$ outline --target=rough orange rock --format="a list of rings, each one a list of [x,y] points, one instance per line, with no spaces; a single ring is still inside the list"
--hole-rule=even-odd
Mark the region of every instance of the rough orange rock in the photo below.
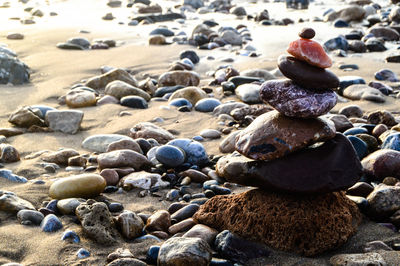
[[[237,195],[221,196],[216,196],[206,202],[193,217],[199,223],[205,224],[218,230],[228,230],[241,236],[254,240],[263,242],[270,247],[281,250],[298,253],[307,256],[313,256],[338,247],[345,243],[356,231],[361,219],[361,215],[356,205],[346,197],[343,192],[335,192],[317,196],[301,196],[270,192],[255,189]]]
[[[330,57],[326,53],[323,47],[318,43],[314,41],[307,39],[300,39],[290,43],[287,52],[293,56],[298,59],[306,62],[312,65],[322,68],[328,68],[332,66],[332,61]]]

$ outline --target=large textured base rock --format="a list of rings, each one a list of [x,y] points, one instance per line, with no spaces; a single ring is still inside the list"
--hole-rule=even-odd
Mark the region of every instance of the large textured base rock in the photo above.
[[[341,192],[335,192],[317,196],[298,196],[266,192],[256,189],[239,194],[228,196],[216,196],[206,202],[193,217],[200,223],[205,224],[218,230],[229,230],[243,237],[263,242],[269,246],[276,249],[298,253],[307,256],[313,256],[338,247],[345,243],[356,231],[361,219],[358,207]]]
[[[290,118],[281,114],[276,111],[271,111],[258,117],[245,129],[241,131],[236,138],[235,149],[247,157],[257,160],[270,160],[279,158],[285,156],[294,151],[299,150],[317,142],[325,141],[334,137],[336,132],[333,122],[326,119],[317,118],[313,119],[302,119]]]
[[[237,153],[230,156],[223,157],[217,162],[216,169],[219,176],[223,177],[228,181],[248,186],[252,186],[270,190],[280,190],[295,193],[323,193],[342,190],[352,186],[361,178],[363,171],[361,164],[351,143],[345,136],[339,133],[335,138],[327,141],[322,145],[312,148],[307,148],[279,159],[268,161],[257,161],[251,160],[237,154]]]

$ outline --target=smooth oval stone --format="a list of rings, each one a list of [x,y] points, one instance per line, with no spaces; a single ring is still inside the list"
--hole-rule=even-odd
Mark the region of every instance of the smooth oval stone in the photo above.
[[[387,136],[382,144],[382,149],[390,149],[398,151],[400,151],[400,133],[395,133]]]
[[[362,168],[360,162],[350,141],[339,132],[334,138],[327,141],[321,145],[315,145],[272,161],[255,161],[236,154],[221,158],[217,163],[216,168],[218,175],[224,178],[228,181],[248,186],[253,186],[268,190],[273,189],[296,193],[326,193],[332,191],[338,191],[350,187],[356,183],[362,175]]]
[[[257,160],[273,160],[285,156],[290,153],[306,147],[314,143],[324,141],[335,137],[335,128],[333,122],[323,118],[307,119],[297,119],[288,117],[275,111],[271,111],[258,117],[245,129],[240,132],[236,138],[235,149],[247,157]]]
[[[121,98],[120,102],[122,106],[126,106],[132,108],[143,109],[147,109],[148,107],[148,105],[145,99],[139,96],[126,96],[122,98]]]
[[[352,144],[360,160],[364,158],[368,153],[368,147],[366,143],[361,139],[355,136],[348,136],[348,138]]]
[[[381,103],[385,102],[385,95],[382,93],[377,89],[370,87],[367,85],[355,85],[357,84],[347,87],[343,92],[343,96],[352,100],[364,100]]]
[[[181,165],[185,160],[185,155],[183,151],[181,149],[171,145],[165,145],[158,148],[157,147],[156,153],[155,155],[157,160],[163,164],[170,167],[175,167]]]
[[[195,212],[199,209],[199,205],[197,204],[190,204],[180,209],[171,215],[171,220],[181,221],[186,219],[192,217]]]
[[[236,87],[235,92],[239,99],[246,103],[250,104],[257,103],[261,103],[260,94],[260,90],[261,86],[258,84],[243,84]]]
[[[235,76],[230,78],[229,77],[228,82],[234,83],[235,87],[237,87],[241,85],[256,82],[264,82],[264,79],[255,77],[239,76]]]
[[[318,43],[314,41],[306,39],[300,39],[290,43],[287,52],[292,55],[298,59],[306,62],[314,66],[322,68],[328,68],[332,66],[332,61],[325,51],[323,47]]]
[[[184,50],[186,51],[182,51],[179,56],[181,60],[182,59],[186,58],[190,59],[193,64],[197,64],[200,60],[200,59],[196,52],[192,50]]]
[[[365,172],[368,176],[373,177],[378,180],[381,180],[387,177],[391,176],[396,178],[400,178],[400,152],[395,150],[387,149],[382,149],[374,152],[370,154],[362,160],[362,164]]]
[[[54,232],[60,230],[63,226],[61,222],[58,217],[53,214],[49,214],[43,219],[40,226],[43,232]]]
[[[182,149],[186,154],[186,161],[189,163],[196,165],[200,165],[200,166],[205,164],[209,161],[207,153],[203,145],[199,142],[188,139],[176,139],[166,143],[169,145],[175,146]]]
[[[72,242],[76,243],[80,243],[80,239],[79,235],[75,232],[71,230],[68,230],[64,232],[61,238],[61,240],[66,241],[66,240],[70,240]]]
[[[125,140],[131,140],[133,139],[129,137],[124,135],[114,134],[102,134],[98,135],[94,135],[86,138],[82,143],[82,147],[88,150],[94,151],[97,152],[102,153],[106,152],[109,144],[116,141]]]
[[[360,134],[368,134],[368,130],[364,128],[360,127],[354,127],[356,128],[351,128],[345,131],[343,134],[347,136],[355,135]]]
[[[49,193],[51,197],[57,199],[61,199],[79,197],[87,198],[99,195],[103,191],[106,186],[106,182],[104,178],[97,174],[82,174],[59,179],[50,186]]]
[[[33,210],[20,210],[17,214],[17,218],[20,223],[24,225],[40,225],[43,219],[44,219],[44,215],[41,212]]]
[[[159,27],[161,28],[157,28],[150,32],[150,35],[162,35],[166,37],[169,37],[174,36],[174,32],[170,30],[167,28],[163,28]]]
[[[190,109],[193,107],[190,101],[184,98],[178,98],[171,100],[169,103],[170,107],[171,106],[179,107],[186,106]]]
[[[344,89],[352,85],[357,84],[366,84],[365,80],[361,77],[355,76],[343,76],[339,78],[340,83],[339,84],[339,93],[342,94],[343,94]]]
[[[195,106],[195,110],[201,112],[213,112],[214,109],[222,103],[218,100],[214,98],[205,98],[207,99],[202,99],[197,102]]]
[[[339,78],[332,72],[328,70],[316,67],[308,64],[303,61],[299,60],[294,57],[282,55],[278,59],[278,67],[281,71],[283,75],[292,80],[297,84],[303,87],[318,90],[331,89],[339,87]]]
[[[147,252],[146,257],[146,261],[149,263],[156,265],[157,263],[158,256],[160,248],[160,246],[150,246],[150,247]]]
[[[311,28],[304,28],[298,33],[299,37],[306,39],[311,39],[315,37],[315,31]]]
[[[303,88],[297,85],[291,80],[271,80],[264,83],[263,84],[260,91],[261,98],[264,102],[268,103],[281,113],[287,116],[302,118],[308,118],[317,117],[330,111],[337,103],[337,96],[332,90],[320,91],[311,91]]]
[[[177,85],[175,86],[169,86],[157,88],[157,90],[155,92],[154,97],[163,97],[165,94],[172,93],[180,89],[184,88],[185,87],[181,85]]]

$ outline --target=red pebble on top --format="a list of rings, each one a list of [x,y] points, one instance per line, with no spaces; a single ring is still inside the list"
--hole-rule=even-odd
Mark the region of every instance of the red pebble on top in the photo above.
[[[312,40],[306,39],[300,39],[290,43],[289,47],[286,51],[293,56],[298,59],[306,62],[311,65],[322,68],[328,68],[332,66],[332,61],[330,57],[326,53],[322,46],[318,43]]]

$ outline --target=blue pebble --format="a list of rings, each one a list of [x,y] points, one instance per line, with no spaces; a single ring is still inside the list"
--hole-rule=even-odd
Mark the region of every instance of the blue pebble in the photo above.
[[[174,36],[174,32],[166,28],[157,28],[150,32],[150,35],[162,35],[166,37],[169,37]]]
[[[13,174],[11,170],[5,169],[1,169],[0,172],[0,178],[4,178],[10,181],[20,183],[26,183],[28,180],[24,177],[23,177]]]
[[[177,147],[170,145],[164,145],[159,147],[158,147],[155,153],[155,156],[158,161],[163,164],[169,167],[176,167],[184,163],[185,159],[185,155],[183,151],[178,147]]]
[[[204,140],[204,138],[200,136],[194,136],[192,139],[196,141],[203,142]]]
[[[334,27],[338,28],[342,28],[349,27],[349,25],[346,21],[339,19],[337,19],[334,23]]]
[[[179,190],[175,189],[173,189],[169,191],[166,196],[166,199],[170,201],[173,201],[179,198]]]
[[[348,136],[348,138],[352,144],[360,160],[364,158],[368,153],[368,146],[364,141],[357,137],[353,136]]]
[[[181,59],[181,62],[192,67],[193,69],[194,67],[194,63],[188,58],[183,58],[185,59]]]
[[[338,49],[342,50],[347,51],[349,46],[348,41],[343,37],[345,36],[338,36],[338,37],[330,39],[324,43],[324,48],[329,51],[337,50]]]
[[[150,246],[150,247],[147,252],[146,256],[146,260],[148,264],[157,264],[158,257],[160,248],[160,246]]]
[[[135,239],[135,240],[139,240],[139,241],[144,240],[148,240],[150,239],[158,241],[156,242],[161,242],[161,240],[157,237],[153,235],[149,234],[148,234],[141,236]]]
[[[126,96],[122,98],[121,97],[120,104],[123,106],[140,109],[146,109],[148,108],[148,104],[146,100],[143,98],[139,96],[135,96],[129,95],[131,96]]]
[[[220,185],[212,185],[210,186],[210,190],[211,190],[217,195],[226,195],[231,193],[231,190],[227,188],[219,186]]]
[[[398,151],[400,151],[400,133],[393,133],[395,134],[390,134],[390,135],[386,137],[382,145],[382,149],[390,149]]]
[[[90,256],[90,252],[87,250],[83,248],[81,248],[76,252],[78,253],[76,253],[79,259],[83,259],[88,257]]]
[[[209,160],[207,153],[203,145],[199,142],[193,140],[187,139],[176,139],[166,143],[169,145],[175,146],[181,148],[186,154],[186,161],[194,165],[197,165],[201,166],[206,164],[210,161]]]
[[[387,80],[391,82],[397,82],[400,80],[397,77],[397,76],[392,70],[388,69],[383,69],[375,73],[375,79],[380,80]]]
[[[168,93],[172,93],[180,89],[181,89],[185,87],[181,85],[175,85],[177,86],[172,86],[162,87],[158,88],[155,92],[154,97],[163,97],[164,95]]]
[[[197,102],[195,106],[195,110],[201,112],[213,112],[214,109],[222,103],[218,100],[214,98],[205,98],[207,99],[202,99]]]
[[[57,206],[58,200],[54,200],[56,199],[52,200],[46,205],[46,208],[54,212],[58,212],[58,208]]]
[[[61,238],[61,240],[65,241],[68,240],[69,240],[75,243],[80,243],[80,239],[79,235],[75,232],[71,230],[68,230],[64,232]]]
[[[210,190],[212,185],[217,185],[219,184],[218,181],[214,180],[207,180],[209,181],[205,181],[203,184],[203,189],[206,190]]]
[[[368,130],[366,128],[358,127],[353,127],[355,128],[351,128],[345,131],[343,134],[347,136],[361,134],[368,134]]]
[[[344,89],[350,86],[350,85],[357,84],[366,84],[365,80],[361,77],[355,76],[341,76],[343,77],[339,77],[339,93],[342,94]]]
[[[184,106],[188,106],[189,110],[190,109],[193,107],[191,103],[191,102],[184,98],[178,98],[171,100],[172,101],[168,104],[171,106],[180,107]]]
[[[47,232],[54,232],[60,230],[63,226],[61,222],[57,216],[53,214],[50,214],[46,216],[41,223],[40,228],[41,226],[42,231]]]

